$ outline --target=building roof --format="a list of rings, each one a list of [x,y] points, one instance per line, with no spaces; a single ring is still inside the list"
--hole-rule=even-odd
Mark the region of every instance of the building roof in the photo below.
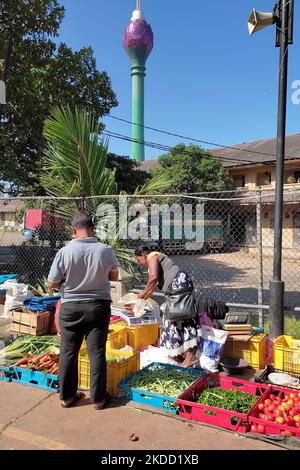
[[[276,162],[276,154],[277,138],[272,139],[256,141],[248,143],[237,144],[232,146],[234,148],[213,148],[208,150],[211,154],[221,158],[225,158],[224,162],[224,167],[232,169],[247,166],[273,164]],[[300,160],[300,133],[298,134],[290,135],[286,137],[286,160]],[[160,166],[158,159],[154,159],[143,162],[140,167],[142,170],[149,171]],[[233,149],[237,147],[237,151]]]

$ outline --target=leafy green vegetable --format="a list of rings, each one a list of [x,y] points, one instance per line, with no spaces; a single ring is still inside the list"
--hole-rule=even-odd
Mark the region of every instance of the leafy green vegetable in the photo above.
[[[255,403],[257,399],[257,397],[245,392],[233,389],[223,389],[219,387],[215,387],[213,388],[209,388],[202,392],[197,401],[199,403],[205,405],[211,406],[241,413],[247,413]]]

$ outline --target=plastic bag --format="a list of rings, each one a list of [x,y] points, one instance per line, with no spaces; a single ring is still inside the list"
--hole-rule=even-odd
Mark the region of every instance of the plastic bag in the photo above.
[[[138,299],[138,295],[133,293],[129,293],[120,298],[117,304],[121,307],[122,307],[126,304],[130,304],[128,303],[134,304],[136,303]]]
[[[166,348],[162,347],[157,347],[149,346],[148,348],[140,352],[140,367],[141,369],[154,362],[162,363],[165,364],[178,365],[178,363],[174,361],[171,357],[168,356],[169,352]]]
[[[126,304],[134,304],[133,311],[135,317],[140,317],[146,314],[152,313],[154,315],[159,315],[160,312],[158,303],[152,299],[143,300],[145,299],[139,299],[137,294],[132,293],[128,293],[119,299],[118,304],[121,308]]]
[[[201,327],[204,326],[208,326],[213,327],[213,323],[211,319],[208,316],[206,312],[201,312],[203,313],[199,314],[199,322]]]
[[[228,333],[226,331],[222,330],[215,329],[209,326],[202,326],[200,332],[200,340],[199,349],[196,355],[199,356],[199,363],[201,368],[208,371],[213,373],[218,372],[218,365],[220,361],[223,348],[227,338]]]
[[[159,305],[154,300],[150,299],[145,300],[143,299],[138,299],[133,309],[133,314],[134,312],[135,317],[140,317],[146,314],[153,313],[151,314],[158,315],[159,313]]]
[[[19,283],[16,280],[12,279],[5,281],[1,286],[0,284],[0,289],[6,289],[6,298],[4,308],[4,315],[6,315],[9,311],[19,307],[23,306],[23,302],[28,299],[34,297],[33,293],[29,290],[29,286],[25,284]]]

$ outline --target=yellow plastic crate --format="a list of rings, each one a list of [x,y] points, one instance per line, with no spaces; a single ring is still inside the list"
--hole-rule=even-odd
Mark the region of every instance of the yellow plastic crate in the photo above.
[[[116,359],[120,361],[107,362],[107,389],[113,396],[118,396],[120,392],[118,385],[120,381],[128,377],[134,373],[140,370],[140,353],[137,351],[130,351],[132,352],[117,350],[110,350],[106,355],[107,359]],[[78,364],[79,380],[79,387],[83,389],[89,389],[90,385],[90,365],[89,358],[86,351],[82,350],[79,356]]]
[[[109,350],[117,350],[122,348],[126,346],[127,344],[127,333],[126,324],[122,321],[119,321],[112,323],[109,325],[108,336],[106,345],[106,349]]]
[[[126,323],[122,321],[118,321],[109,325],[107,342],[106,345],[106,350],[116,349],[120,349],[126,346],[127,344],[127,331],[126,327],[127,327]],[[84,350],[84,355],[85,353],[86,347],[86,343],[85,338],[82,343],[81,349],[80,351]]]
[[[228,336],[225,344],[223,349],[222,358],[240,358],[246,360],[250,366],[256,369],[264,369],[266,362],[266,342],[267,338],[266,334],[258,334],[253,336],[247,341],[237,339],[233,336]]]
[[[141,349],[150,345],[156,345],[158,338],[159,329],[157,322],[152,324],[148,324],[142,325],[137,326],[127,327],[127,344],[136,350],[141,350]]]
[[[295,374],[300,376],[300,340],[294,339],[290,336],[283,335],[276,338],[274,342],[274,369]]]

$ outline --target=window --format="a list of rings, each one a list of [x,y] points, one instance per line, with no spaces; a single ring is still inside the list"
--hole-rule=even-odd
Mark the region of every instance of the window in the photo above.
[[[296,170],[295,172],[294,170],[294,182],[296,183],[300,183],[300,170]]]
[[[261,186],[270,185],[271,183],[271,172],[262,172],[257,174],[257,186]]]
[[[234,188],[245,187],[245,175],[235,175],[237,176],[233,176],[233,184]]]

